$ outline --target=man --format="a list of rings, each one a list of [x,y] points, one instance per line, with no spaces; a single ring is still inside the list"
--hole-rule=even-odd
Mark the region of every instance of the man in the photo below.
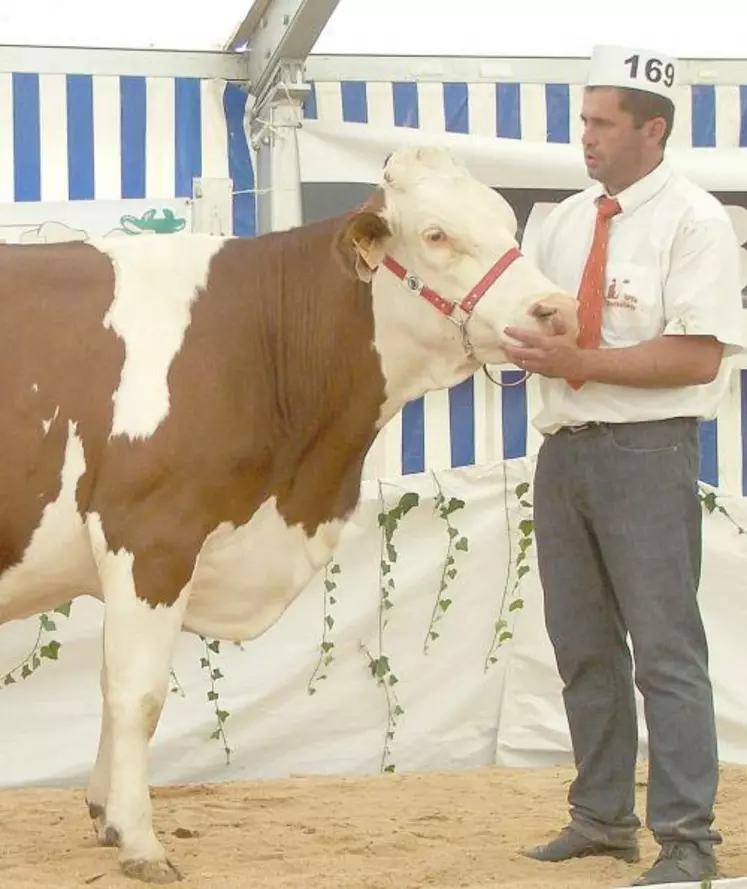
[[[584,160],[594,185],[562,202],[548,217],[541,232],[536,257],[541,269],[562,288],[579,294],[580,338],[575,342],[558,326],[554,337],[508,328],[517,343],[507,354],[519,367],[541,376],[542,408],[534,423],[545,436],[537,460],[534,497],[536,541],[547,628],[556,656],[578,773],[569,791],[570,823],[553,840],[526,853],[544,862],[605,853],[632,862],[639,860],[634,795],[637,731],[631,659],[625,636],[630,635],[649,734],[648,824],[662,849],[657,860],[635,885],[687,882],[717,875],[713,846],[722,840],[712,826],[718,775],[717,743],[706,639],[697,600],[701,561],[701,511],[697,493],[699,463],[697,418],[713,418],[730,373],[723,359],[743,348],[738,243],[727,214],[717,200],[673,170],[662,157],[673,122],[676,61],[659,53],[606,46],[594,49],[582,107]]]

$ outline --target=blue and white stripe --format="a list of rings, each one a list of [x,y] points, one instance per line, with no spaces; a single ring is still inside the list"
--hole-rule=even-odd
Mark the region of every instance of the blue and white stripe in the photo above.
[[[581,84],[556,83],[376,82],[316,80],[304,110],[305,118],[419,128],[425,131],[444,131],[557,143],[576,142],[580,136]],[[408,405],[387,430],[369,471],[373,474],[405,474],[520,457],[536,452],[540,438],[529,422],[539,399],[535,380],[500,390],[479,375],[446,393],[433,393]],[[747,85],[694,84],[678,87],[676,123],[669,143],[675,147],[747,147]],[[747,494],[747,370],[736,369],[729,393],[716,420],[701,425],[702,456],[701,479],[730,491]],[[514,382],[521,376],[513,370],[501,373],[503,383]]]
[[[44,202],[107,199],[191,197],[193,176],[232,178],[234,183],[233,224],[236,235],[255,235],[254,177],[245,124],[247,93],[235,85],[218,79],[74,74],[0,73],[0,202]]]

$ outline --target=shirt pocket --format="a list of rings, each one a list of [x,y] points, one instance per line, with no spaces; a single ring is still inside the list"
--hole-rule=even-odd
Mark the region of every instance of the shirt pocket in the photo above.
[[[607,268],[604,298],[603,325],[602,335],[604,344],[611,347],[629,346],[657,336],[662,332],[664,325],[663,295],[661,278],[657,267],[628,261],[611,261]]]

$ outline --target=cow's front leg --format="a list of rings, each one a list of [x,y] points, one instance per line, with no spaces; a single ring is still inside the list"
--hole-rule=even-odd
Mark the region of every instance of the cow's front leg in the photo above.
[[[102,772],[108,758],[109,788],[105,806],[104,842],[119,847],[119,858],[122,869],[127,875],[150,883],[170,883],[181,879],[181,875],[169,860],[153,829],[151,802],[148,783],[148,743],[156,728],[168,689],[169,672],[187,601],[186,589],[173,604],[152,605],[137,596],[134,578],[135,557],[124,550],[100,553],[98,559],[105,599],[104,652],[106,676],[105,705],[108,709],[110,736],[107,741],[104,728],[99,762]]]

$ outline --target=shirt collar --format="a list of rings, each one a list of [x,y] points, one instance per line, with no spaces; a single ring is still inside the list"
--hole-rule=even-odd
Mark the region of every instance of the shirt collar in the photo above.
[[[630,213],[653,197],[662,190],[672,176],[673,171],[667,162],[662,160],[658,166],[648,174],[631,185],[613,197],[618,201],[624,214]],[[595,201],[607,192],[600,183],[595,193]]]

